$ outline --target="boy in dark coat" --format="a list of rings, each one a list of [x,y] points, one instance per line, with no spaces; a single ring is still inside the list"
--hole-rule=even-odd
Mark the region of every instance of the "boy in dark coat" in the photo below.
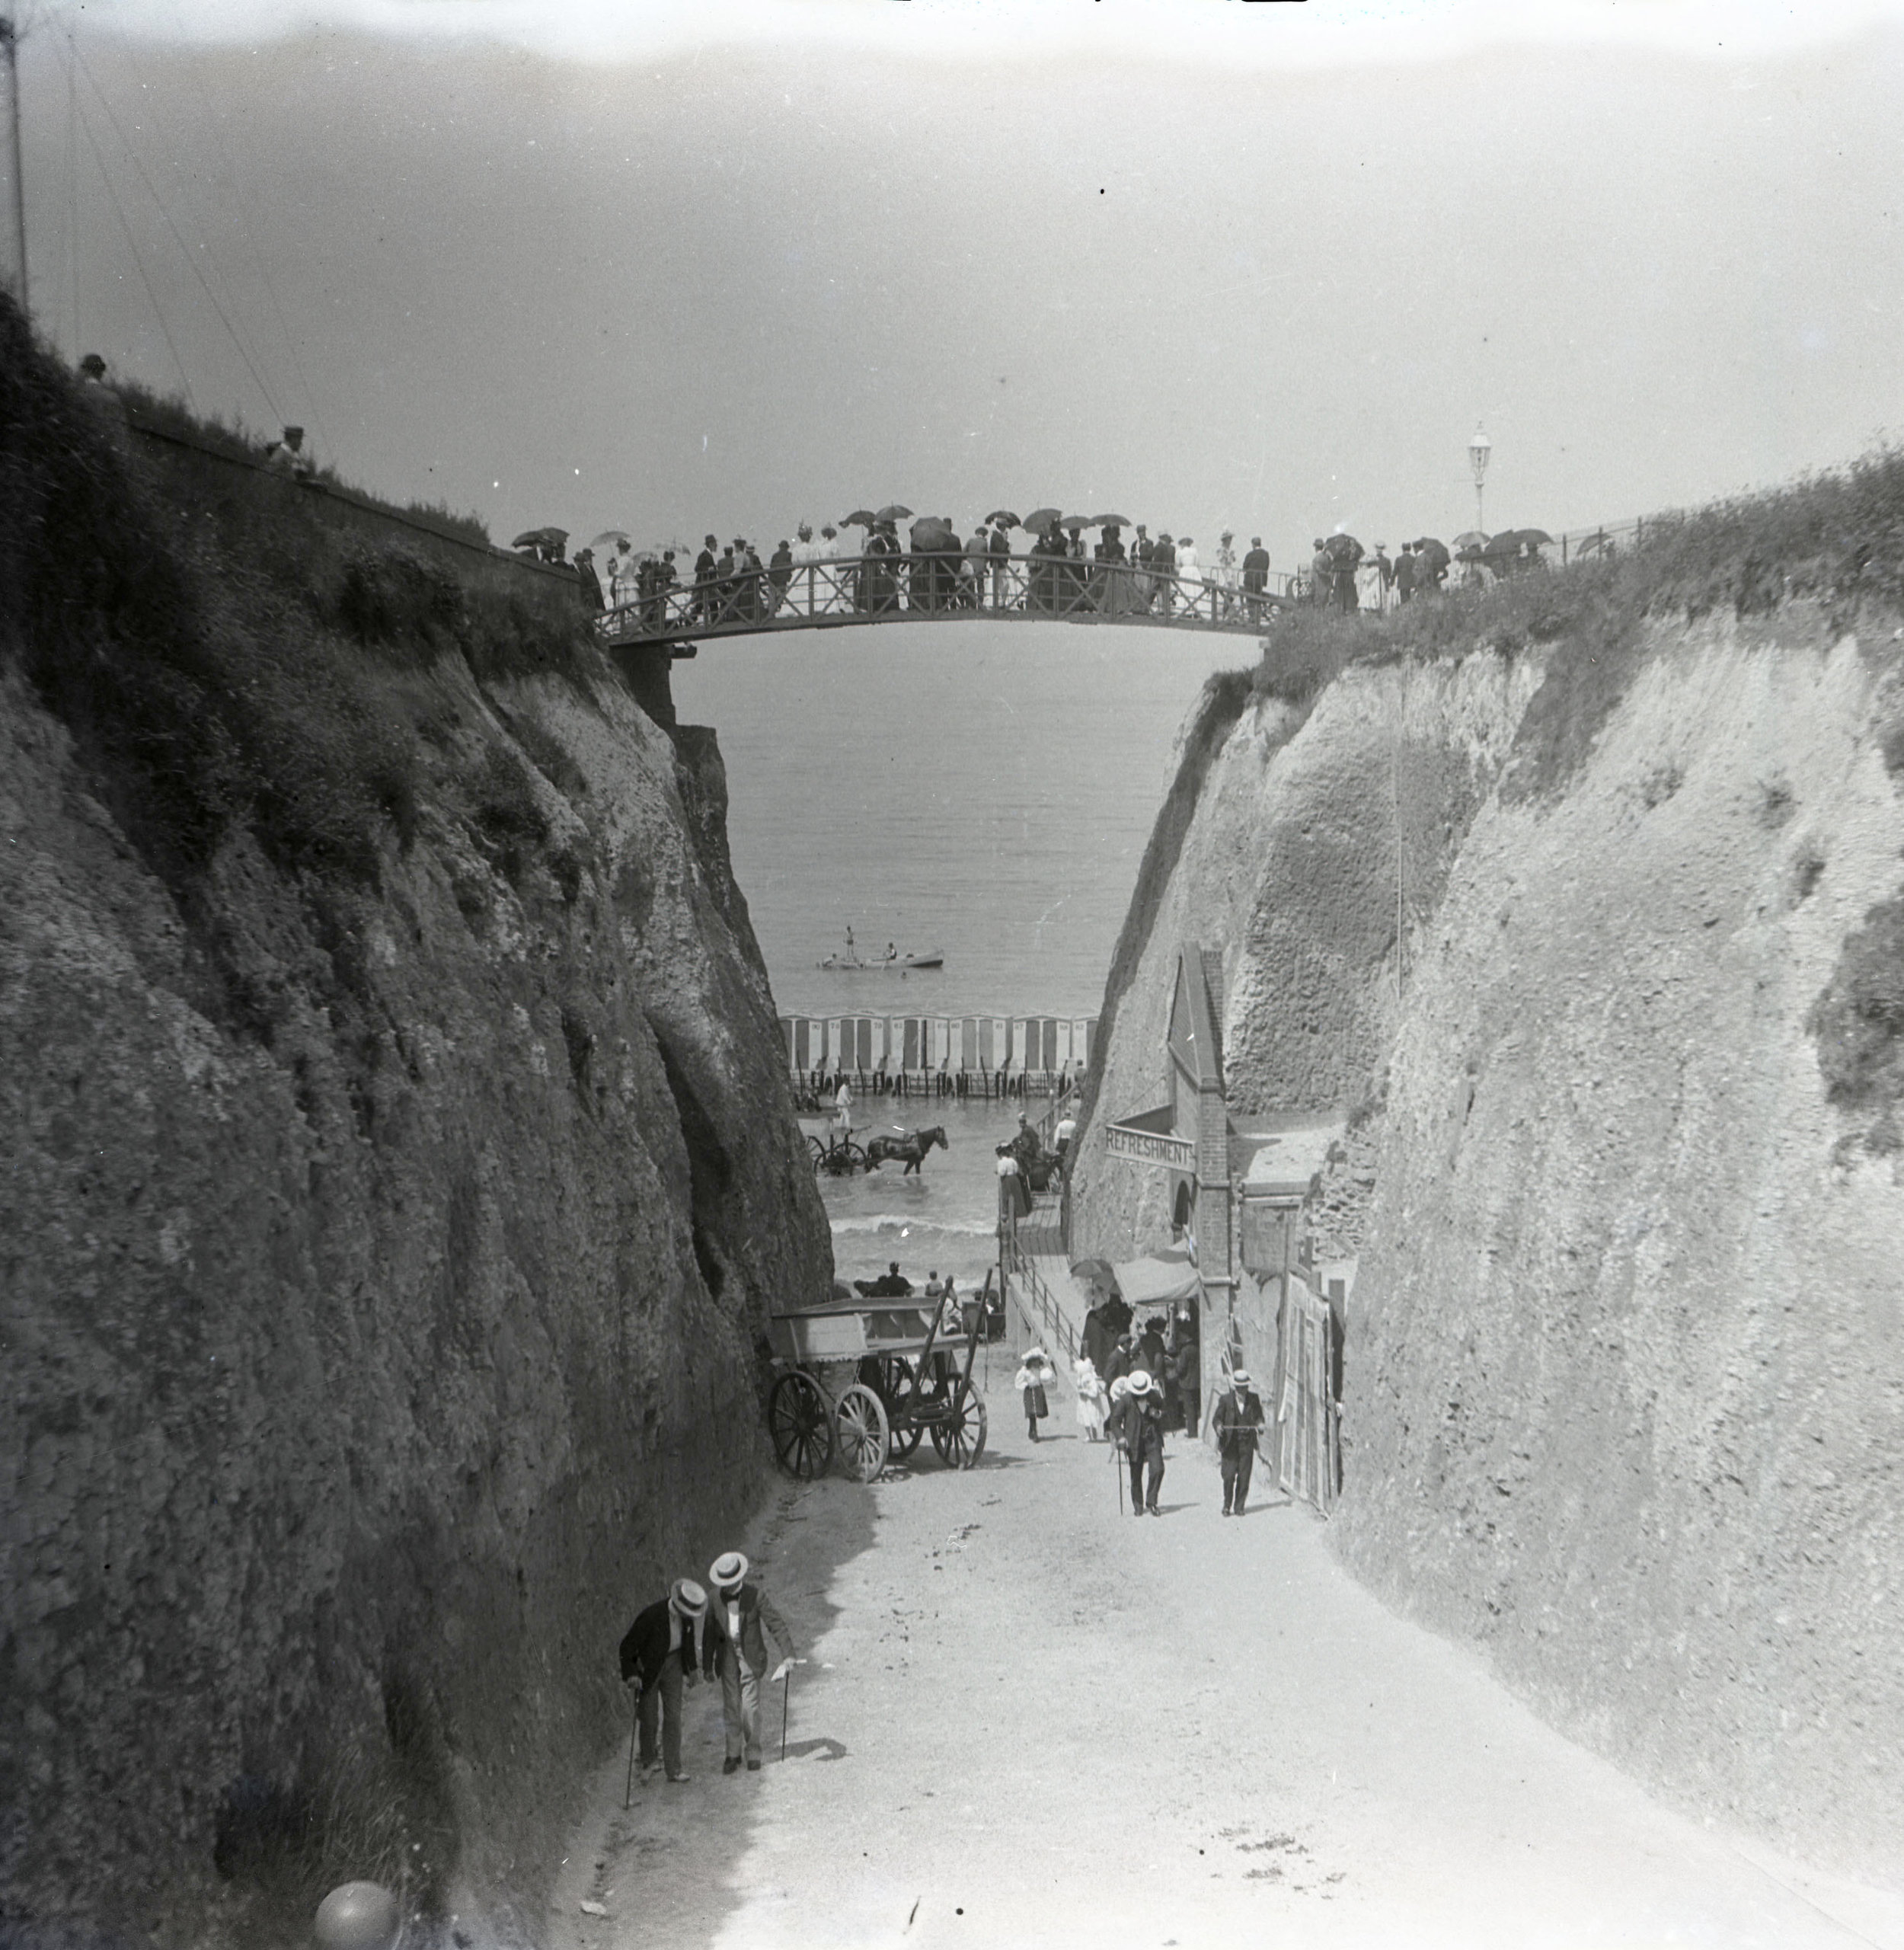
[[[656,1765],[656,1720],[661,1720],[661,1749],[669,1781],[682,1783],[689,1779],[682,1769],[681,1745],[682,1689],[704,1675],[711,1680],[716,1671],[717,1636],[708,1622],[708,1598],[704,1588],[692,1580],[679,1580],[666,1597],[640,1613],[619,1646],[620,1669],[623,1683],[637,1687],[640,1764],[645,1779]]]

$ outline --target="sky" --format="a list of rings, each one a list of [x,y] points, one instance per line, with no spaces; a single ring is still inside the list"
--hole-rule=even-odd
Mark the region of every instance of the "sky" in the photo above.
[[[321,459],[375,493],[480,513],[500,540],[538,525],[695,542],[707,530],[767,541],[888,500],[967,523],[997,506],[1118,512],[1203,542],[1260,533],[1280,567],[1337,525],[1388,542],[1471,525],[1470,436],[1491,438],[1485,525],[1579,528],[1700,501],[1847,460],[1898,427],[1904,328],[1904,7],[1626,0],[1561,4],[1243,5],[1225,0],[660,0],[607,8],[457,1],[34,0],[21,59],[30,289],[40,330],[68,357],[97,350],[115,370],[259,430],[302,423]]]

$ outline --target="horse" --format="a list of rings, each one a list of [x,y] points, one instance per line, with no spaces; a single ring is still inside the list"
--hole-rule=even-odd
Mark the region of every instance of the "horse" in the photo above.
[[[890,1159],[904,1160],[902,1176],[921,1171],[925,1156],[933,1146],[950,1149],[944,1126],[912,1130],[898,1136],[880,1135],[870,1140],[866,1146],[866,1170],[871,1172]]]

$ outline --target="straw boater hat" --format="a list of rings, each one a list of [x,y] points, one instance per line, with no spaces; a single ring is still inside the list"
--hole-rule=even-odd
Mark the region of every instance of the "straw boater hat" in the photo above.
[[[726,1593],[737,1589],[744,1581],[750,1568],[749,1560],[740,1552],[730,1552],[717,1558],[710,1568],[710,1581],[717,1591]]]
[[[1114,1401],[1122,1400],[1129,1392],[1129,1383],[1128,1376],[1119,1376],[1113,1379],[1110,1386],[1110,1398]]]
[[[1232,1379],[1233,1385],[1238,1387],[1245,1387],[1250,1385],[1251,1378],[1246,1370],[1238,1369],[1232,1371]]]
[[[1141,1396],[1148,1393],[1152,1386],[1152,1378],[1145,1370],[1139,1369],[1133,1371],[1129,1378],[1129,1392]]]
[[[694,1581],[685,1578],[676,1581],[671,1590],[671,1602],[677,1612],[689,1619],[698,1618],[704,1613],[708,1603],[708,1595],[704,1587]]]

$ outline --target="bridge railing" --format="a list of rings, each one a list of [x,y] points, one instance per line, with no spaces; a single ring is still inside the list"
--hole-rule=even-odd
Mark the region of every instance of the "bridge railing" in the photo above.
[[[1244,587],[1241,576],[1212,569],[1190,574],[1162,574],[1129,564],[1033,554],[979,559],[947,552],[939,555],[900,552],[835,558],[677,585],[616,603],[597,623],[609,641],[628,643],[880,621],[982,616],[1053,619],[1172,625],[1245,633],[1261,630],[1276,608],[1291,599],[1291,577],[1269,574],[1261,590]]]

